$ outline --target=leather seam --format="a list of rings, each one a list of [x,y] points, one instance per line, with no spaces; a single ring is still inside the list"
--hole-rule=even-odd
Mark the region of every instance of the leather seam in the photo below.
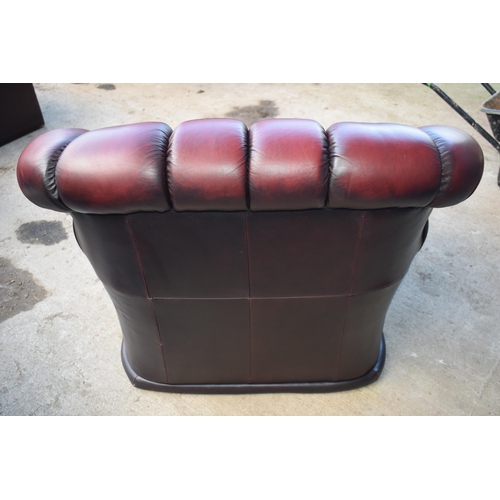
[[[328,133],[324,130],[323,130],[326,143],[326,154],[327,158],[326,162],[327,170],[327,175],[326,196],[324,208],[327,209],[328,207],[330,191],[330,184],[332,175],[331,168],[332,150],[332,146],[330,142],[330,137]]]
[[[72,137],[67,143],[60,146],[51,153],[47,163],[44,175],[42,179],[42,183],[47,193],[53,202],[59,203],[68,210],[70,210],[63,202],[60,197],[57,182],[56,170],[60,159],[64,151],[78,136],[76,137]]]
[[[334,294],[319,295],[299,296],[277,296],[255,297],[251,297],[252,300],[268,300],[303,299],[333,298],[352,297],[357,297],[388,288],[402,281],[408,270],[408,268],[402,275],[402,277],[387,284],[376,287],[367,291],[356,293]],[[249,297],[243,297],[152,297],[153,300],[248,300]]]
[[[247,177],[246,182],[247,180],[248,203],[248,207],[247,212],[252,210],[251,193],[252,189],[251,182],[251,177],[252,155],[252,144],[253,136],[251,127],[247,128],[248,132],[247,149],[247,160],[248,164],[247,173]]]
[[[353,294],[352,293],[354,285],[354,280],[357,258],[358,253],[363,230],[366,211],[363,211],[360,220],[357,240],[355,250],[352,269],[351,274],[351,283],[345,310],[343,323],[340,341],[339,350],[337,358],[337,363],[335,379],[338,380],[339,376],[341,355],[342,351],[345,331],[347,320],[347,316]]]
[[[160,146],[164,168],[164,172],[162,176],[162,181],[164,182],[165,194],[166,200],[170,210],[173,208],[170,191],[169,185],[168,172],[169,156],[170,150],[170,139],[173,133],[172,131],[170,134],[163,130],[160,130],[161,137],[160,138]]]
[[[335,147],[334,128],[330,127],[327,132],[328,140],[328,150],[329,156],[328,167],[329,177],[327,193],[327,198],[325,206],[326,209],[332,209],[332,207],[329,207],[332,186],[335,180],[334,178],[335,158],[336,156],[335,151]],[[339,207],[333,207],[334,209]]]
[[[146,297],[153,313],[157,330],[158,338],[159,342],[158,347],[161,347],[162,355],[166,378],[166,382],[168,385],[168,372],[166,364],[166,359],[165,355],[164,348],[161,336],[156,312],[153,304],[153,300],[149,292],[145,275],[139,253],[137,248],[136,241],[130,222],[128,214],[125,217],[127,226],[132,242],[136,258],[143,281],[146,293]]]
[[[248,292],[249,314],[249,355],[250,359],[249,378],[248,380],[250,384],[252,380],[252,347],[253,349],[252,340],[252,308],[251,285],[250,277],[251,273],[250,268],[249,246],[248,223],[248,216],[245,212],[244,217],[245,240],[246,246],[247,260],[248,282]]]
[[[165,178],[166,188],[166,197],[169,204],[172,210],[176,211],[174,206],[173,193],[173,183],[171,170],[172,170],[172,159],[173,151],[172,153],[175,131],[175,129],[168,138],[168,142],[165,155],[165,168],[166,174]]]
[[[250,210],[250,132],[248,128],[245,124],[244,149],[245,171],[245,193],[246,211]]]
[[[441,152],[433,137],[428,133],[424,130],[420,129],[421,130],[429,137],[433,144],[435,148],[439,158],[441,170],[440,180],[438,188],[432,200],[427,206],[430,207],[436,202],[436,200],[441,193],[445,191],[442,188],[443,178],[443,174],[444,170],[442,157]]]

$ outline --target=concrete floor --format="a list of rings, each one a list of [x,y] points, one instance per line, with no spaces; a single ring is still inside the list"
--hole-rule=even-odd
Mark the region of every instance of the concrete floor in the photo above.
[[[500,193],[496,180],[500,158],[495,150],[431,90],[419,84],[242,84],[175,84],[159,85],[35,84],[46,127],[0,148],[0,415],[499,415],[500,407]],[[133,389],[125,375],[120,360],[121,333],[112,303],[73,238],[70,216],[38,208],[21,195],[14,171],[21,150],[34,138],[45,131],[63,127],[95,128],[144,121],[163,121],[174,127],[183,121],[196,118],[238,116],[249,124],[266,116],[312,118],[326,127],[338,121],[398,122],[413,125],[444,124],[459,127],[474,136],[483,148],[486,163],[483,179],[472,198],[457,206],[433,211],[428,238],[391,304],[385,326],[387,361],[381,378],[370,386],[350,392],[308,395],[297,394],[220,396],[163,394]],[[442,84],[442,88],[490,132],[486,117],[478,109],[489,94],[478,84]]]

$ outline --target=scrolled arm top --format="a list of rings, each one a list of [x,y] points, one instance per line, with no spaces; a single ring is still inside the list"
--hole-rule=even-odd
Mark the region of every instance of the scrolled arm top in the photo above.
[[[239,120],[222,118],[194,120],[182,123],[174,131],[166,124],[153,122],[133,124],[88,131],[81,129],[64,129],[48,132],[38,137],[27,146],[19,159],[17,172],[19,184],[24,194],[35,204],[52,210],[100,214],[121,214],[145,211],[174,211],[295,210],[331,208],[370,209],[400,207],[442,207],[456,204],[468,198],[475,190],[482,176],[484,160],[481,148],[470,135],[458,129],[444,126],[414,127],[399,124],[337,123],[325,131],[316,121],[301,119],[274,119],[257,122],[249,129]]]

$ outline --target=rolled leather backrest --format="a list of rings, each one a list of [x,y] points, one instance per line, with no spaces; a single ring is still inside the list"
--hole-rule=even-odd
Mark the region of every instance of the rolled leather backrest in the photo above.
[[[123,362],[130,380],[138,387],[175,392],[222,392],[327,391],[358,387],[377,379],[383,365],[383,325],[389,304],[425,238],[428,218],[433,208],[457,204],[472,194],[482,177],[483,151],[472,137],[459,129],[437,126],[417,128],[396,124],[338,123],[326,131],[313,120],[276,119],[257,122],[248,130],[241,121],[232,119],[207,119],[184,122],[173,131],[162,122],[117,126],[90,132],[79,129],[54,130],[36,138],[23,152],[18,163],[18,181],[25,195],[38,206],[72,213],[76,238],[114,302],[123,332]]]
[[[316,121],[301,119],[276,119],[257,122],[248,130],[241,121],[233,119],[204,119],[184,122],[174,132],[163,123],[144,123],[105,128],[89,132],[78,129],[52,131],[37,138],[23,152],[18,165],[18,178],[22,190],[30,200],[42,207],[83,213],[114,214],[147,211],[258,211],[333,208],[363,209],[448,206],[464,200],[474,191],[482,175],[483,155],[480,147],[470,135],[458,129],[440,126],[418,128],[397,124],[337,123],[325,131]]]
[[[73,140],[88,131],[84,129],[59,129],[42,134],[29,144],[22,154],[18,163],[17,174],[18,182],[25,196],[38,206],[58,211],[68,211],[68,208],[60,200],[56,182],[56,167],[63,151]]]

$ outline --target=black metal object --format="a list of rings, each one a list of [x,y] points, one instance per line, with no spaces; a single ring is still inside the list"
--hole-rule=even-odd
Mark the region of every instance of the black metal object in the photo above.
[[[425,85],[429,86],[435,92],[467,121],[470,125],[488,141],[500,153],[500,143],[496,140],[481,126],[454,101],[440,88],[433,83],[426,83]]]
[[[481,83],[481,84],[491,95],[495,94],[495,90],[493,89],[489,83]]]
[[[479,133],[500,153],[500,110],[493,110],[483,107],[482,111],[486,113],[496,139],[492,136],[481,126],[462,108],[454,101],[439,87],[433,83],[425,83],[425,85],[432,89],[436,93],[459,114]],[[495,94],[495,90],[487,83],[483,83],[482,85],[491,94]],[[500,187],[500,169],[499,172],[497,182]],[[484,103],[485,105],[493,99],[491,99]],[[489,117],[493,114],[495,115],[493,119]]]

